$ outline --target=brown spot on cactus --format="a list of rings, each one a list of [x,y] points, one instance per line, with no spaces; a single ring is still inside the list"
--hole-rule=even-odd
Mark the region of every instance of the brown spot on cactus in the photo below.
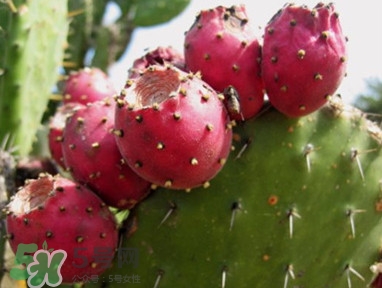
[[[92,213],[93,211],[93,209],[90,205],[89,207],[85,207],[87,208],[85,209],[87,213]]]
[[[100,147],[100,143],[98,142],[94,142],[96,143],[92,143],[91,146],[91,147],[96,149]]]
[[[53,237],[53,233],[51,231],[47,231],[45,235],[47,238],[52,238]]]
[[[278,56],[273,56],[272,58],[271,56],[271,61],[272,63],[276,63],[278,58],[276,57]]]
[[[210,60],[211,59],[211,55],[209,53],[205,53],[203,56],[204,60]]]
[[[274,195],[271,195],[268,199],[268,204],[272,206],[276,205],[277,204],[279,199],[278,196]]]

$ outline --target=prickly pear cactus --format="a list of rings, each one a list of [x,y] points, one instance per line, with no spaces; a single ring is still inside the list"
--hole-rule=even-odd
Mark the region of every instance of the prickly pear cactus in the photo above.
[[[326,107],[310,115],[296,119],[289,119],[273,109],[266,110],[258,117],[235,129],[235,149],[222,172],[211,183],[210,189],[194,189],[190,193],[167,190],[158,190],[136,208],[129,216],[130,236],[124,241],[123,246],[139,249],[139,262],[138,266],[115,266],[111,275],[138,275],[143,287],[186,287],[192,283],[192,287],[281,287],[325,287],[348,288],[365,287],[374,277],[369,267],[380,260],[382,224],[381,155],[381,131],[373,124],[367,121],[361,112],[351,107],[345,106],[336,98]],[[119,287],[111,283],[106,287]]]
[[[67,34],[68,23],[67,18],[67,1],[44,1],[40,0],[28,1],[6,1],[0,4],[0,45],[0,134],[0,139],[4,138],[6,134],[11,134],[14,139],[14,143],[18,148],[18,153],[24,156],[31,152],[32,143],[35,139],[37,130],[40,126],[40,122],[58,77],[58,70],[62,62],[65,41]]]

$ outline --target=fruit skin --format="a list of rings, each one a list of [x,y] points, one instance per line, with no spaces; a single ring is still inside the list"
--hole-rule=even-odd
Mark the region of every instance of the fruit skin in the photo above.
[[[114,216],[100,198],[91,191],[69,179],[58,176],[53,176],[46,174],[38,179],[29,181],[15,196],[7,207],[7,214],[6,221],[8,238],[12,250],[16,253],[18,244],[22,243],[27,244],[32,243],[37,244],[38,249],[42,249],[45,240],[48,248],[61,249],[67,252],[67,257],[61,269],[63,283],[71,283],[75,277],[82,277],[86,275],[99,275],[106,270],[107,265],[96,258],[95,249],[110,248],[110,261],[116,249],[118,241],[118,233],[117,226]],[[77,266],[86,266],[81,268]]]
[[[150,191],[150,183],[141,178],[127,166],[118,149],[113,132],[114,126],[115,102],[111,99],[105,99],[105,101],[99,101],[89,104],[83,109],[77,110],[67,119],[63,135],[64,140],[62,150],[65,163],[74,179],[89,187],[97,193],[105,203],[114,207],[122,209],[130,209],[138,202],[148,195]]]
[[[85,107],[84,105],[77,103],[68,103],[58,107],[54,114],[49,121],[48,144],[49,149],[51,156],[57,165],[62,168],[66,168],[64,162],[62,148],[63,132],[65,125],[67,116],[68,117],[77,110]]]
[[[158,186],[163,186],[174,189],[189,189],[200,185],[208,186],[208,181],[212,178],[222,169],[230,151],[232,135],[228,114],[219,96],[209,85],[193,74],[188,74],[174,67],[157,66],[151,67],[144,71],[140,77],[128,80],[127,85],[117,100],[117,106],[115,116],[116,141],[122,155],[130,167],[143,178]]]
[[[330,96],[334,94],[345,75],[347,54],[346,40],[343,34],[338,15],[333,4],[326,5],[320,3],[311,10],[307,7],[288,4],[275,15],[265,27],[263,49],[262,73],[267,94],[274,107],[289,117],[297,117],[310,114],[325,104]]]
[[[216,90],[222,93],[226,87],[230,85],[234,86],[238,92],[240,97],[240,104],[244,119],[248,119],[254,117],[260,110],[264,102],[264,87],[261,75],[261,46],[254,31],[250,25],[244,5],[228,7],[219,6],[213,9],[206,10],[202,10],[196,18],[195,22],[185,34],[184,45],[184,52],[186,65],[189,70],[195,73],[200,70],[203,79]],[[241,120],[241,117],[236,117],[235,120]]]
[[[63,94],[63,103],[79,103],[85,105],[92,102],[103,100],[104,98],[111,97],[117,93],[111,81],[108,77],[107,74],[100,69],[96,67],[86,67],[77,71],[71,71],[68,77],[64,83]]]
[[[155,49],[148,52],[144,55],[134,61],[133,66],[129,69],[128,78],[134,78],[139,76],[141,72],[142,72],[147,68],[152,65],[164,65],[171,64],[181,70],[186,71],[185,62],[183,53],[179,52],[174,48],[170,46],[164,47],[160,46]]]
[[[210,189],[195,189],[190,193],[180,193],[166,189],[159,189],[133,210],[128,219],[137,226],[136,231],[123,241],[123,245],[139,248],[141,262],[131,273],[140,275],[142,287],[152,287],[158,280],[160,288],[185,287],[191,282],[193,287],[233,287],[237,288],[306,287],[349,288],[365,288],[373,276],[370,266],[381,261],[382,209],[381,179],[382,155],[381,147],[382,133],[378,126],[367,121],[363,113],[348,106],[341,107],[340,103],[333,103],[333,107],[326,107],[305,117],[289,118],[271,107],[256,118],[234,128],[234,149],[223,170],[211,182]],[[114,267],[110,274],[120,274],[123,270]],[[357,160],[362,164],[364,178],[360,173]],[[358,154],[354,159],[353,148],[357,148]],[[307,144],[314,145],[308,154]],[[119,286],[111,283],[110,288]],[[356,273],[365,279],[360,279]]]

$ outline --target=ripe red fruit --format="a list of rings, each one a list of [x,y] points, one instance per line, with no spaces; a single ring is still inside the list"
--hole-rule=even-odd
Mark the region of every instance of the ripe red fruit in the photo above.
[[[106,97],[110,97],[116,94],[116,91],[111,81],[108,77],[107,74],[100,69],[95,67],[87,67],[70,73],[64,84],[63,95],[63,103],[77,103],[85,105],[89,103],[97,101],[102,100]]]
[[[67,120],[63,135],[64,140],[63,145],[63,155],[66,165],[74,178],[81,183],[86,185],[96,192],[106,204],[122,209],[130,209],[149,194],[151,184],[140,177],[127,165],[118,149],[113,132],[114,124],[115,102],[109,99],[109,101],[99,101],[89,104],[83,109],[81,109],[72,114]]]
[[[261,47],[253,29],[250,25],[244,4],[239,6],[233,6],[229,8],[221,6],[212,9],[200,11],[194,23],[186,33],[185,38],[184,50],[186,65],[188,69],[195,73],[200,70],[202,79],[222,94],[224,89],[231,85],[237,90],[242,114],[232,117],[236,120],[248,119],[254,117],[260,110],[264,101],[263,83],[260,71],[261,51]]]
[[[50,119],[49,123],[48,144],[51,156],[56,163],[62,168],[66,168],[64,162],[62,148],[63,136],[63,132],[65,125],[67,116],[68,117],[77,110],[85,107],[84,105],[77,103],[68,103],[61,106],[57,109],[55,113]]]
[[[305,6],[298,6],[291,4],[284,6],[270,21],[265,28],[263,50],[262,73],[267,94],[274,107],[286,115],[292,117],[297,117],[309,114],[323,106],[331,95],[337,90],[346,72],[346,61],[347,53],[345,36],[343,35],[339,19],[333,4],[326,5],[319,3],[312,11]]]
[[[174,189],[187,189],[207,184],[222,168],[229,154],[231,147],[232,131],[229,126],[230,121],[222,100],[210,86],[195,75],[186,73],[173,67],[151,66],[140,77],[128,80],[126,86],[117,102],[115,118],[116,139],[120,152],[131,168],[142,177],[156,185]]]
[[[114,216],[100,198],[91,191],[70,180],[59,176],[53,177],[49,175],[45,175],[36,180],[30,180],[14,197],[7,207],[7,216],[6,221],[8,238],[12,250],[16,253],[19,243],[36,244],[39,249],[43,249],[45,240],[48,249],[63,250],[68,254],[61,268],[61,273],[64,283],[71,283],[77,277],[83,277],[87,275],[100,275],[111,262],[103,262],[96,258],[96,249],[107,249],[110,253],[108,260],[112,260],[118,241],[118,233],[117,226]]]
[[[171,46],[165,47],[160,46],[155,49],[148,51],[146,54],[139,58],[134,61],[133,66],[129,70],[128,78],[133,78],[137,77],[147,68],[152,65],[164,65],[171,64],[180,69],[184,71],[186,69],[185,64],[184,55]]]

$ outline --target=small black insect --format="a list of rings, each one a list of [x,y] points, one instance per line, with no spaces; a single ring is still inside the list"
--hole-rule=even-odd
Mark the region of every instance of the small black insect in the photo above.
[[[240,106],[240,97],[238,91],[231,84],[224,89],[223,94],[225,98],[225,105],[228,112],[230,116],[230,118],[235,119],[239,116],[240,116],[241,120],[244,121],[244,119]]]

